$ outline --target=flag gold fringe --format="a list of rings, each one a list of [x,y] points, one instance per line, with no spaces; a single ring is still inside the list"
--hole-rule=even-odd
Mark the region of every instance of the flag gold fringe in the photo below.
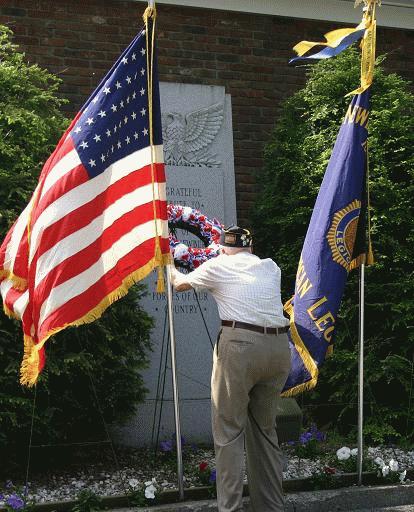
[[[361,66],[360,87],[350,92],[345,96],[360,94],[369,88],[373,82],[376,48],[376,22],[375,15],[377,0],[367,0],[367,8],[364,14],[364,19],[366,23],[366,28],[364,36],[361,42]]]
[[[352,260],[349,265],[348,270],[349,271],[353,270],[357,268],[362,264],[365,264],[366,262],[366,254],[365,253],[361,254]]]
[[[163,269],[162,267],[158,267],[158,272],[156,289],[157,293],[164,293],[165,291],[165,281]]]
[[[3,302],[3,308],[4,312],[9,318],[13,318],[19,320],[20,320],[20,317],[5,304]]]
[[[151,175],[152,179],[153,205],[154,218],[156,238],[155,251],[155,260],[159,261],[161,254],[160,242],[158,232],[156,207],[155,198],[155,183],[157,183],[158,198],[160,195],[159,182],[155,180],[155,156],[153,128],[153,59],[155,47],[155,30],[156,10],[155,5],[151,7],[149,5],[144,12],[143,17],[146,29],[147,67],[148,72],[147,77],[148,104],[149,118],[149,131],[151,151]],[[159,268],[156,291],[160,293],[165,292],[165,282],[163,268]],[[153,24],[152,28],[151,39],[148,30],[150,18]],[[151,42],[151,55],[149,52],[149,45]]]
[[[311,380],[293,387],[280,395],[284,397],[290,397],[311,389],[315,388],[318,378],[318,367],[301,339],[296,327],[294,320],[294,309],[292,305],[292,298],[285,304],[284,309],[290,317],[290,334],[297,350],[307,370],[311,376]]]
[[[14,288],[20,291],[23,291],[27,289],[27,280],[14,274],[14,273],[5,269],[1,270],[0,271],[0,280],[6,279],[13,282],[13,287]]]
[[[137,282],[143,279],[160,264],[164,266],[171,263],[171,258],[170,254],[163,254],[161,257],[161,262],[157,262],[155,257],[150,260],[147,264],[133,272],[123,280],[121,285],[115,290],[109,294],[96,306],[86,314],[77,320],[49,330],[39,343],[34,343],[33,339],[27,336],[24,337],[24,355],[20,373],[21,377],[20,380],[21,384],[30,387],[36,384],[37,379],[39,375],[39,352],[49,338],[69,326],[77,326],[92,322],[98,319],[111,304],[125,295],[126,295],[130,287]]]
[[[157,238],[158,243],[157,243],[156,247],[155,256],[155,261],[158,266],[158,272],[156,290],[159,294],[165,292],[165,283],[163,267],[161,266],[162,258],[162,254],[160,245],[159,240],[159,238]]]
[[[37,346],[31,336],[24,335],[24,352],[23,359],[20,370],[20,374],[21,376],[20,381],[22,385],[31,386],[35,384],[37,380],[39,373],[39,349],[36,349]]]

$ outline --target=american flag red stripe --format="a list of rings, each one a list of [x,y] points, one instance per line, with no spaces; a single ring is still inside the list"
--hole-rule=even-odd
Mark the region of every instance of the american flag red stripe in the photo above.
[[[37,299],[42,304],[49,299],[49,291],[53,288],[63,284],[69,280],[76,277],[89,269],[97,260],[96,255],[98,252],[103,253],[110,250],[115,241],[119,239],[119,233],[132,231],[136,225],[136,217],[138,214],[142,225],[148,225],[151,229],[153,226],[153,214],[152,205],[147,204],[133,210],[119,220],[103,232],[102,236],[98,238],[92,243],[63,261],[47,272],[45,276],[40,282],[36,284],[35,291]],[[56,263],[52,259],[52,264]],[[152,235],[151,239],[155,238]]]
[[[129,194],[135,194],[137,201],[140,194],[147,205],[148,197],[152,198],[151,175],[151,166],[145,166],[144,168],[134,171],[131,175],[121,179],[106,189],[90,201],[80,206],[67,214],[64,224],[55,222],[43,229],[41,246],[37,248],[33,258],[38,257],[51,249],[56,244],[56,240],[61,240],[82,229],[87,229],[88,225],[96,219],[105,214],[108,208],[114,209],[119,208],[123,198]],[[141,188],[145,187],[144,193],[139,194]],[[152,209],[152,203],[148,206]],[[76,194],[76,188],[73,193]]]
[[[77,325],[91,321],[99,316],[109,304],[124,294],[132,283],[144,277],[154,268],[169,262],[168,227],[158,85],[154,63],[152,102],[153,136],[151,145],[149,112],[151,105],[148,93],[146,33],[142,31],[125,51],[73,121],[42,170],[38,186],[28,206],[10,230],[0,249],[0,288],[6,312],[22,320],[25,343],[25,350],[21,380],[23,384],[34,384],[44,364],[44,344],[50,336],[69,325]]]

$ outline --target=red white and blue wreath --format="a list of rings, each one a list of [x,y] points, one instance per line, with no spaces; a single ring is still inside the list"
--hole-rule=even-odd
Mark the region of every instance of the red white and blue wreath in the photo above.
[[[210,220],[203,214],[199,210],[188,207],[175,204],[169,204],[167,208],[170,233],[169,240],[171,252],[176,265],[191,271],[198,267],[207,260],[218,255],[220,251],[219,241],[223,226],[216,218]],[[198,248],[190,247],[178,240],[175,234],[175,229],[182,229],[192,233],[198,237],[204,244],[206,248]]]

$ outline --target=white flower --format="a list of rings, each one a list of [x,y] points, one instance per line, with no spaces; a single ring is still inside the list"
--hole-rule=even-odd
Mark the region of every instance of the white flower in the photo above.
[[[389,463],[389,467],[392,472],[397,472],[399,467],[398,461],[391,459]]]
[[[358,448],[355,448],[350,451],[350,455],[354,457],[357,456],[358,452]]]
[[[382,473],[383,477],[386,477],[389,473],[390,469],[389,466],[385,465],[382,468]]]
[[[374,460],[374,463],[381,467],[383,467],[385,464],[384,460],[380,457],[376,457]]]
[[[177,259],[181,259],[183,255],[187,254],[188,252],[188,246],[182,243],[181,243],[177,245],[174,250],[174,258]]]
[[[338,460],[345,460],[349,459],[351,455],[351,451],[349,447],[343,447],[339,449],[338,449],[336,453]]]
[[[190,216],[193,211],[191,207],[184,207],[183,209],[182,216],[183,219],[185,223],[186,222],[188,221]]]
[[[130,487],[134,489],[139,486],[139,481],[137,479],[133,478],[128,481]]]
[[[151,483],[145,490],[145,497],[148,499],[154,499],[155,497],[156,487]]]
[[[399,478],[400,483],[403,483],[406,477],[406,475],[407,471],[405,469],[404,471],[400,473]]]

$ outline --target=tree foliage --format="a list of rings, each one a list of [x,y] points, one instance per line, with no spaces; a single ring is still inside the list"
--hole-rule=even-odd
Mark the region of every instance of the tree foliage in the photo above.
[[[366,269],[365,366],[366,432],[376,441],[403,436],[414,438],[414,406],[411,402],[413,389],[414,293],[414,153],[414,98],[408,82],[395,74],[388,74],[384,69],[384,57],[379,57],[377,63],[372,93],[369,127],[369,157],[373,247],[376,263]],[[265,166],[258,176],[261,189],[252,215],[259,252],[275,258],[283,270],[284,277],[282,293],[287,300],[293,291],[298,260],[316,197],[341,123],[350,100],[344,95],[357,87],[359,78],[359,53],[351,49],[338,57],[307,68],[308,78],[305,87],[288,99],[265,151]],[[330,407],[316,407],[315,413],[319,422],[330,422],[344,432],[355,428],[357,416],[358,271],[352,271],[349,277],[339,316],[334,354],[321,369],[319,385],[305,399],[314,403],[331,403]]]
[[[7,456],[16,462],[20,453],[26,458],[35,396],[33,444],[106,439],[103,420],[108,423],[119,423],[132,416],[137,403],[143,400],[145,393],[144,384],[139,372],[148,365],[149,335],[153,320],[137,305],[144,288],[135,285],[128,295],[110,307],[99,321],[77,328],[69,328],[57,334],[47,344],[47,366],[41,377],[36,391],[22,388],[19,384],[19,368],[23,353],[23,335],[19,324],[0,313],[0,460]],[[11,31],[0,25],[0,238],[3,239],[11,224],[26,205],[35,186],[43,163],[53,150],[68,122],[59,111],[63,102],[57,95],[60,80],[37,65],[29,65],[11,42]],[[1,471],[8,469],[4,464]]]

